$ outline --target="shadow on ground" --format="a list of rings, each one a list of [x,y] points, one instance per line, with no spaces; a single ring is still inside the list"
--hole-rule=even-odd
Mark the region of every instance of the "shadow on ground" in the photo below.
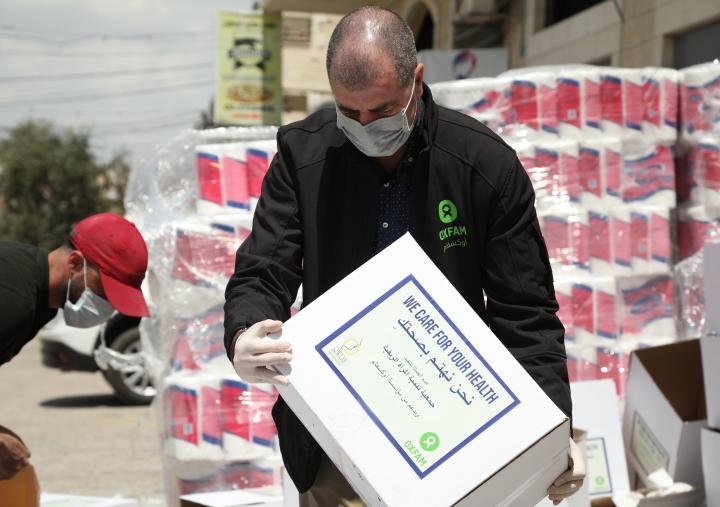
[[[93,395],[71,396],[48,399],[41,402],[39,406],[53,408],[79,408],[102,407],[117,407],[126,406],[118,398],[111,394],[97,394]]]

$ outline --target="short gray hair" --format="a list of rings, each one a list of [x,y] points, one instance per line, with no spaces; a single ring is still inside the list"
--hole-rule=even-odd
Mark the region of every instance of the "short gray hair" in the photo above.
[[[376,64],[379,56],[384,55],[392,59],[400,85],[408,86],[412,83],[417,63],[417,53],[413,32],[403,18],[393,11],[377,6],[366,6],[355,10],[343,17],[335,28],[329,40],[326,61],[326,67],[329,79],[352,91],[369,86],[378,76],[380,71]],[[359,39],[365,31],[371,31],[375,37],[375,43],[359,44]]]

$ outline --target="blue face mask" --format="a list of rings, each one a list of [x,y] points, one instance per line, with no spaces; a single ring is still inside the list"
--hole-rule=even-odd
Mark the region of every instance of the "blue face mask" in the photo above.
[[[68,280],[66,299],[63,309],[63,313],[65,321],[68,326],[80,328],[89,328],[101,324],[109,319],[115,311],[110,303],[93,292],[87,285],[87,274],[86,263],[84,260],[84,271],[83,275],[85,288],[83,292],[76,302],[72,303],[69,298],[70,293],[71,277]]]
[[[414,97],[415,80],[413,84],[409,100],[405,107],[398,113],[389,117],[381,118],[364,125],[344,115],[336,106],[337,116],[337,126],[357,149],[369,157],[385,157],[394,155],[408,140],[413,127],[407,117],[407,111]]]

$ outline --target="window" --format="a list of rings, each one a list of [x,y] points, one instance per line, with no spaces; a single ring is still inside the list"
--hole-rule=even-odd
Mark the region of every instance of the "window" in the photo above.
[[[716,58],[720,57],[720,21],[678,35],[675,39],[674,50],[674,61],[673,63],[675,68],[683,68],[692,65],[712,61]]]
[[[605,1],[606,0],[545,0],[544,25],[546,27],[559,22]]]

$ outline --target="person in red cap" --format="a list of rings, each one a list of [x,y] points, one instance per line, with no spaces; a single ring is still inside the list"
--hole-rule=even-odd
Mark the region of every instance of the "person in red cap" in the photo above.
[[[116,311],[129,316],[149,316],[148,308],[140,287],[147,269],[148,253],[144,239],[133,223],[116,214],[104,213],[88,217],[77,224],[70,235],[69,243],[49,252],[31,245],[0,241],[0,365],[11,360],[62,307],[66,323],[71,326],[86,328],[104,323]],[[0,426],[0,480],[8,479],[28,464],[30,453],[17,435]]]

